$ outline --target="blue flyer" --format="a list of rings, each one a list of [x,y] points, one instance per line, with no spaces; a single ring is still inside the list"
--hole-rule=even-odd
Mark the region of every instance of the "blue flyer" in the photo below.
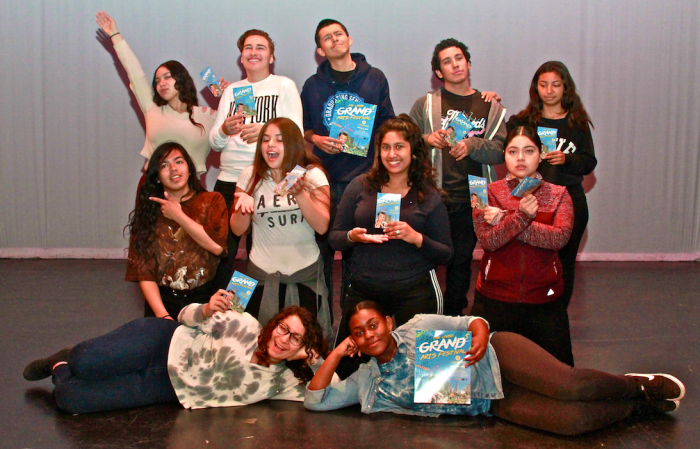
[[[229,116],[235,114],[240,114],[246,117],[252,117],[257,114],[255,100],[253,93],[253,87],[250,86],[233,87],[234,99],[235,103],[233,111],[229,111]]]
[[[522,197],[528,192],[533,192],[537,189],[541,182],[541,180],[528,177],[524,177],[520,182],[513,190],[511,193],[511,196]]]
[[[201,73],[200,71],[200,76],[215,97],[219,97],[222,93],[222,89],[219,80],[210,67],[206,67]]]
[[[416,335],[415,354],[414,403],[451,404],[471,404],[471,367],[466,367],[465,357],[471,346],[471,331],[453,331],[433,330],[429,331],[417,330]]]
[[[337,99],[335,105],[333,116],[330,126],[329,137],[337,139],[341,141],[341,151],[350,154],[363,157],[367,157],[374,123],[376,114],[376,105],[346,100],[341,101]]]
[[[234,273],[226,289],[228,294],[227,296],[231,305],[230,309],[240,313],[243,313],[251,297],[254,290],[257,285],[258,281],[247,276],[235,270]]]
[[[447,138],[448,146],[453,147],[465,137],[474,127],[470,120],[461,113],[458,113],[449,123],[447,127],[445,128],[448,133]]]
[[[483,209],[488,205],[487,182],[486,178],[476,176],[472,175],[468,175],[468,179],[471,202],[471,207],[478,209]]]
[[[381,193],[377,193],[377,201],[375,221],[375,228],[382,228],[386,227],[386,224],[395,221],[399,221],[400,212],[401,194]]]
[[[537,133],[543,145],[542,152],[543,155],[556,150],[557,144],[557,132],[558,130],[554,128],[538,127],[537,129]]]

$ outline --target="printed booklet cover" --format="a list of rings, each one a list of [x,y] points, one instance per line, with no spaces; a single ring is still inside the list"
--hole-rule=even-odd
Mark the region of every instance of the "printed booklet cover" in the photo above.
[[[476,176],[472,175],[468,175],[468,179],[471,202],[471,208],[483,209],[488,205],[487,182],[486,178]]]
[[[306,169],[298,165],[296,165],[292,171],[288,173],[282,181],[275,187],[274,192],[278,195],[282,196],[287,194],[288,190],[293,186],[297,179],[306,173]]]
[[[557,129],[551,128],[541,127],[537,127],[537,133],[541,140],[543,146],[542,150],[542,154],[546,154],[556,150],[557,136]]]
[[[534,192],[537,188],[541,182],[541,180],[528,177],[524,177],[511,193],[511,196],[522,197],[528,192]]]
[[[474,127],[470,120],[461,113],[458,113],[449,123],[445,130],[448,131],[447,141],[450,147],[453,147],[465,137]]]
[[[337,97],[329,132],[329,137],[340,140],[342,146],[341,151],[350,154],[363,157],[367,157],[371,137],[376,114],[377,106],[370,104],[345,100],[341,100]]]
[[[243,313],[247,305],[258,282],[258,281],[247,276],[235,270],[234,273],[226,289],[228,293],[228,298],[230,302],[230,309],[240,313]]]
[[[200,76],[215,97],[220,97],[223,91],[221,87],[220,82],[218,78],[214,73],[211,67],[206,67],[201,73],[200,71]]]
[[[399,221],[400,212],[401,194],[377,193],[377,199],[375,228],[385,228],[387,223],[397,221]]]
[[[471,332],[467,331],[416,330],[415,357],[415,380],[414,403],[450,404],[471,404],[471,367],[465,367],[467,362],[463,360],[471,346]]]
[[[229,111],[229,116],[237,113],[241,114],[245,117],[251,117],[257,115],[255,100],[253,93],[253,87],[250,86],[233,87],[234,98],[235,104],[232,111]]]

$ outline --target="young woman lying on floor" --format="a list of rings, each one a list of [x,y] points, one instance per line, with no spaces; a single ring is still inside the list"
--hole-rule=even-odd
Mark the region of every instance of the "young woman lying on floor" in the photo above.
[[[386,316],[375,302],[365,301],[356,305],[348,314],[350,336],[333,350],[308,385],[305,400],[306,408],[319,411],[332,410],[360,403],[363,414],[386,411],[427,416],[446,414],[475,415],[493,413],[496,417],[519,424],[563,435],[575,435],[599,429],[636,413],[670,412],[676,410],[685,392],[685,386],[675,377],[665,374],[638,374],[616,375],[590,369],[573,368],[562,363],[531,341],[517,334],[506,332],[490,334],[487,323],[479,317],[452,317],[433,315],[418,315],[394,331],[392,319]],[[471,405],[414,404],[414,362],[416,330],[469,330],[472,334],[472,346],[464,360],[471,369]],[[336,366],[342,357],[361,353],[373,356],[370,361],[344,381],[330,385]]]
[[[207,304],[190,304],[181,311],[177,321],[159,318],[144,318],[133,321],[109,333],[60,351],[52,356],[32,362],[24,369],[24,378],[33,382],[53,375],[54,398],[58,407],[66,412],[76,414],[137,407],[155,404],[180,402],[186,408],[224,407],[250,404],[266,399],[303,400],[305,383],[311,379],[320,356],[326,355],[327,347],[320,327],[309,311],[297,306],[283,309],[263,327],[251,315],[228,310],[227,291],[218,290]]]

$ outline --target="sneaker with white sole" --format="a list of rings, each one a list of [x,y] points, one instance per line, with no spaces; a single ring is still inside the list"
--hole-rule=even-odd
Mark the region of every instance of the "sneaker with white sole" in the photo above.
[[[672,375],[660,373],[650,374],[629,373],[625,375],[634,378],[639,385],[645,396],[651,399],[655,400],[678,401],[684,397],[686,389],[683,383],[678,379]]]

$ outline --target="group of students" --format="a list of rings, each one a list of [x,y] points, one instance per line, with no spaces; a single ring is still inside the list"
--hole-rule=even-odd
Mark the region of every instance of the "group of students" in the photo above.
[[[675,411],[686,389],[677,378],[665,374],[620,376],[574,367],[566,308],[571,297],[575,256],[589,215],[581,181],[596,165],[588,118],[566,67],[557,61],[544,64],[533,77],[528,107],[505,123],[505,110],[492,92],[483,95],[469,86],[470,55],[463,43],[450,38],[436,45],[431,68],[445,86],[418,99],[408,115],[394,117],[386,77],[358,54],[349,53],[352,41],[344,25],[332,19],[321,20],[314,35],[319,55],[327,58],[298,94],[293,81],[270,73],[275,44],[264,31],[248,30],[237,42],[248,78],[225,87],[218,112],[199,107],[191,78],[180,64],[172,60],[158,67],[151,85],[110,16],[100,11],[97,21],[113,42],[146,119],[146,142],[142,153],[148,160],[129,225],[130,239],[127,280],[138,281],[147,303],[146,318],[29,364],[23,374],[30,381],[53,376],[56,404],[74,414],[178,401],[186,408],[245,405],[267,399],[303,400],[310,410],[328,410],[361,402],[363,412],[390,411],[434,416],[441,413],[474,415],[492,413],[503,419],[561,434],[576,434],[594,430],[638,412]],[[471,406],[413,404],[415,330],[471,330],[473,343],[464,362],[473,370]],[[372,147],[367,159],[341,152],[342,141],[328,137],[329,114],[338,93],[378,106]],[[229,310],[226,291],[216,284],[217,272],[230,276],[230,259],[242,234],[253,231],[247,274],[260,282],[244,314]],[[329,353],[331,321],[328,288],[333,251],[343,251],[342,312],[335,348]],[[484,249],[475,292],[486,319],[461,316],[466,303],[472,253],[478,238]],[[235,85],[253,85],[258,115],[227,114]],[[375,228],[378,193],[400,194],[400,219]],[[212,194],[199,183],[209,146],[222,152],[220,175]],[[468,174],[489,177],[488,207],[472,210],[467,179]],[[466,138],[450,146],[445,125],[461,111],[475,126]],[[537,125],[559,130],[556,150],[544,155]],[[538,189],[520,199],[509,194],[523,177],[544,179]],[[282,195],[274,189],[297,164],[308,170]],[[341,361],[369,355],[369,361],[342,374]],[[436,265],[448,265],[444,299],[435,272]],[[508,175],[496,182],[492,165],[505,162]]]

